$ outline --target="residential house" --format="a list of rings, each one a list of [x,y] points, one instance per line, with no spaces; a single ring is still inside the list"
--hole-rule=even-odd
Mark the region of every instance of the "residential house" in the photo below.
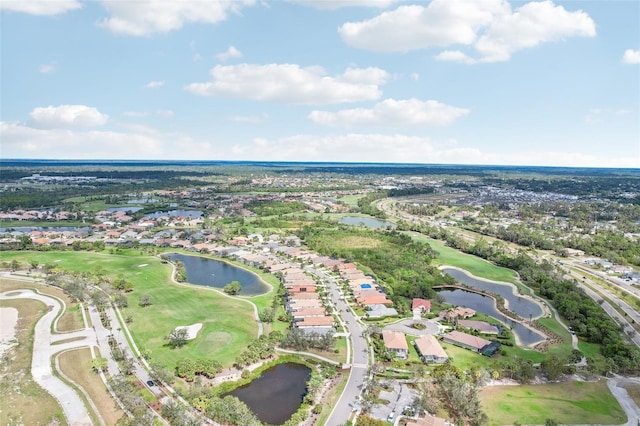
[[[442,340],[447,343],[453,344],[479,353],[483,351],[483,349],[492,343],[492,342],[477,336],[472,335],[454,330],[448,333],[443,335]]]
[[[398,314],[397,310],[393,308],[389,308],[382,304],[369,305],[366,314],[367,318],[380,318],[393,316],[397,316]]]
[[[424,335],[414,341],[414,344],[423,362],[430,363],[443,363],[448,361],[449,357],[441,346],[437,339],[432,335]]]
[[[392,331],[383,331],[382,333],[383,341],[385,348],[389,350],[395,354],[396,358],[401,359],[407,359],[408,355],[408,345],[404,333]]]

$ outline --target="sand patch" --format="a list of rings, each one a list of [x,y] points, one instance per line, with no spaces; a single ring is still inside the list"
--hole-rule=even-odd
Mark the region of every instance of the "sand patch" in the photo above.
[[[196,338],[199,331],[202,329],[203,325],[202,323],[198,323],[188,326],[184,326],[176,327],[176,329],[174,330],[187,329],[188,335],[187,340],[192,340]]]
[[[0,357],[13,346],[17,345],[17,342],[15,338],[17,321],[18,321],[18,310],[11,307],[2,307],[0,310],[0,324],[3,324],[0,328]]]
[[[149,265],[145,263],[146,264],[141,264],[137,266],[139,267],[145,267]]]

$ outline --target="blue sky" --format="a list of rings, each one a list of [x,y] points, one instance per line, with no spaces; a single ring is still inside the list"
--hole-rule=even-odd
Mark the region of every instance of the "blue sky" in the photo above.
[[[0,154],[3,158],[132,159],[388,162],[614,167],[640,167],[640,1],[573,1],[437,0],[430,1],[350,0],[207,1],[123,0],[0,0],[1,37]]]

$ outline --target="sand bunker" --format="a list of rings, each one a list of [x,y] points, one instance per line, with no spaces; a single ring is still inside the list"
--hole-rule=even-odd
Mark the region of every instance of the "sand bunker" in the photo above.
[[[196,338],[198,333],[201,329],[203,325],[202,323],[198,323],[188,326],[184,326],[176,327],[176,330],[183,329],[187,329],[188,335],[187,340],[191,340]]]
[[[18,310],[10,307],[2,307],[0,310],[0,324],[3,324],[0,328],[0,357],[13,346],[17,344],[15,337],[17,321],[18,321]]]

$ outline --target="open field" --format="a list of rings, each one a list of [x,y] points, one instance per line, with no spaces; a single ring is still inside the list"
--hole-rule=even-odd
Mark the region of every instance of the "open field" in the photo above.
[[[480,399],[484,410],[489,418],[489,425],[504,425],[517,423],[524,424],[545,424],[546,419],[552,419],[561,424],[601,424],[612,425],[624,423],[626,419],[626,415],[608,389],[605,379],[598,382],[572,382],[537,385],[507,386],[492,386],[483,388],[480,393]]]
[[[431,246],[431,248],[439,253],[438,257],[434,261],[440,265],[448,265],[458,267],[466,270],[472,274],[479,277],[491,280],[507,282],[518,284],[517,275],[513,270],[497,266],[485,260],[475,256],[463,253],[447,246],[443,242],[426,237],[416,233],[408,233],[411,237],[419,241],[427,243]]]
[[[636,405],[640,406],[640,385],[636,386],[637,385],[630,385],[625,388],[636,404]]]
[[[98,272],[114,277],[121,273],[133,285],[134,291],[128,294],[128,307],[122,310],[123,317],[131,316],[133,320],[128,326],[140,351],[151,355],[151,361],[166,365],[172,369],[181,358],[213,358],[228,367],[253,338],[257,337],[257,327],[250,304],[238,298],[229,297],[209,288],[202,286],[174,284],[170,279],[171,265],[162,263],[157,257],[132,254],[116,255],[88,252],[5,252],[0,254],[0,260],[7,261],[15,259],[24,262],[35,260],[42,264],[53,264],[64,270],[94,274]],[[203,328],[196,339],[189,341],[183,348],[171,350],[164,339],[175,327],[203,322]],[[150,295],[153,303],[145,308],[138,305],[141,295]]]
[[[56,324],[57,328],[56,331],[62,332],[66,332],[78,330],[85,327],[79,305],[71,300],[68,295],[66,295],[62,289],[30,281],[15,280],[2,277],[0,280],[0,292],[26,288],[30,288],[35,289],[41,293],[56,297],[64,302],[66,309],[59,318]]]
[[[68,377],[85,390],[95,405],[107,425],[116,424],[119,419],[124,416],[124,412],[116,404],[107,390],[105,385],[98,374],[92,371],[91,362],[91,353],[89,348],[83,348],[64,352],[58,356],[60,370],[64,375]]]
[[[32,344],[33,332],[35,324],[46,312],[46,306],[38,300],[22,300],[0,301],[0,307],[15,307],[18,311],[18,320],[16,336],[19,345],[12,348],[0,361],[0,425],[35,425],[66,424],[62,410],[56,399],[34,382],[31,374]],[[4,285],[6,280],[2,279],[2,288],[6,289]]]

